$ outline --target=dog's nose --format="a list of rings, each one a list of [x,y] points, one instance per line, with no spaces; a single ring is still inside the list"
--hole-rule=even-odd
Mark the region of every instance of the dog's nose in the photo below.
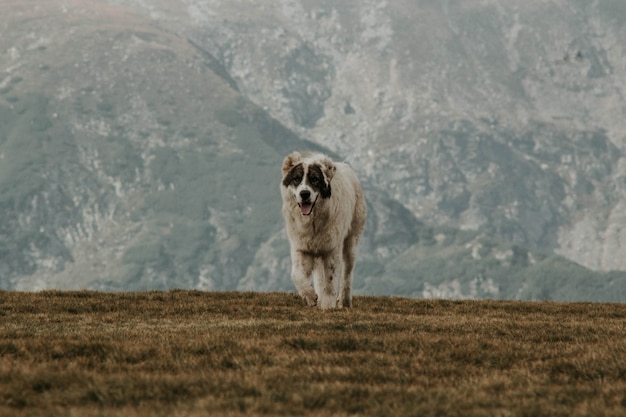
[[[304,190],[300,192],[300,195],[303,201],[305,201],[309,200],[311,194],[310,191]]]

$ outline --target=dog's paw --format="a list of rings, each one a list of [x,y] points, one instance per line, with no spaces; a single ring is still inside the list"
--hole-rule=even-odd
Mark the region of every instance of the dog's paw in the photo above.
[[[336,295],[331,293],[322,293],[319,300],[318,301],[318,306],[323,310],[333,309],[337,308],[337,302]]]
[[[302,295],[302,297],[305,301],[309,307],[315,307],[317,304],[318,297],[314,290],[312,289],[309,291],[305,291]]]
[[[352,299],[350,296],[346,295],[345,296],[339,299],[338,298],[337,304],[338,308],[351,308],[352,306]]]

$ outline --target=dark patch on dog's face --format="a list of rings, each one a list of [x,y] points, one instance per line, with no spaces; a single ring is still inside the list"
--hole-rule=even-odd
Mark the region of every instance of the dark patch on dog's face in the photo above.
[[[321,167],[317,164],[311,164],[308,169],[307,177],[309,184],[319,192],[322,198],[331,198],[331,190],[330,183],[327,183],[322,171]]]
[[[282,183],[286,187],[292,185],[296,187],[301,183],[304,176],[304,168],[302,164],[298,164],[291,169],[285,176]]]

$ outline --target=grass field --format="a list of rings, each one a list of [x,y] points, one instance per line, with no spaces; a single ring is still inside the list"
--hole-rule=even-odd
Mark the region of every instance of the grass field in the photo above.
[[[626,414],[626,304],[419,300],[379,297],[355,297],[354,309],[325,312],[305,307],[296,295],[277,293],[215,293],[192,291],[129,293],[61,292],[20,293],[0,291],[0,415],[69,416],[252,416],[261,415],[484,416],[622,416]]]

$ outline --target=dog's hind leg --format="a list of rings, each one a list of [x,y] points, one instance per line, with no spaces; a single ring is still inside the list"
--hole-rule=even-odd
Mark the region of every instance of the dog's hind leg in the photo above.
[[[311,256],[305,255],[298,251],[295,251],[292,255],[292,273],[291,277],[298,293],[304,300],[308,306],[316,306],[318,297],[311,283],[311,277],[314,267],[314,260]]]
[[[339,308],[352,306],[352,275],[355,263],[357,252],[357,242],[354,238],[349,236],[344,242],[343,255],[343,272],[340,284],[338,303]]]

